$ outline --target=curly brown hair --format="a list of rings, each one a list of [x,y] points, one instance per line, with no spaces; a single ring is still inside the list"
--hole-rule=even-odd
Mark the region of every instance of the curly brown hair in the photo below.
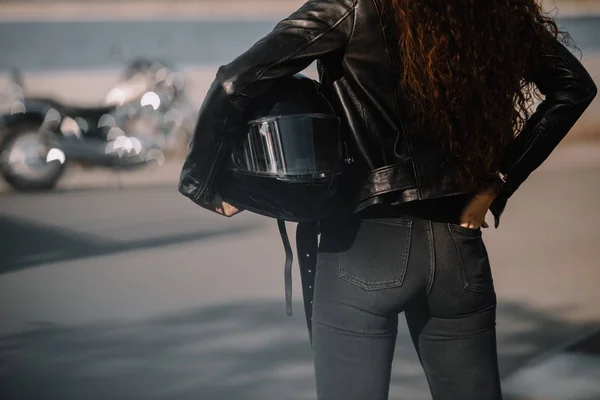
[[[496,177],[505,146],[519,134],[533,110],[535,100],[542,99],[534,84],[526,79],[540,54],[549,49],[551,35],[567,44],[573,44],[572,38],[567,32],[559,30],[553,18],[534,0],[380,0],[385,16],[392,17],[394,30],[398,39],[398,50],[402,65],[398,81],[406,96],[407,114],[412,132],[427,133],[441,148],[444,155],[443,167],[450,167],[459,185],[467,191],[477,190]]]

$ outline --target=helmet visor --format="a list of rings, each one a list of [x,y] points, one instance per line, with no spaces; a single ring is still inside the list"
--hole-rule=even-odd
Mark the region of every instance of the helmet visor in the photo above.
[[[326,178],[340,173],[343,161],[342,145],[338,118],[333,116],[321,114],[305,114],[264,118],[249,122],[250,129],[246,140],[241,148],[233,154],[234,169],[240,172],[263,176],[271,176],[283,179],[297,179]]]

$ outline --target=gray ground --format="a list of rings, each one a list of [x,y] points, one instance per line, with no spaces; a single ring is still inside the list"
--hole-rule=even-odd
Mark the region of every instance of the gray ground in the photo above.
[[[4,399],[249,399],[314,399],[311,357],[300,300],[299,277],[295,275],[295,315],[285,316],[282,275],[284,255],[275,223],[244,212],[229,220],[204,211],[175,191],[175,167],[169,176],[157,172],[155,184],[142,187],[127,183],[124,191],[103,185],[81,173],[56,192],[42,195],[0,194],[0,397]],[[498,230],[483,230],[492,263],[500,305],[498,313],[498,337],[501,369],[503,378],[536,356],[600,325],[597,285],[600,277],[600,229],[599,144],[559,149],[521,188],[509,203]],[[428,399],[427,386],[402,320],[395,361],[391,399]]]

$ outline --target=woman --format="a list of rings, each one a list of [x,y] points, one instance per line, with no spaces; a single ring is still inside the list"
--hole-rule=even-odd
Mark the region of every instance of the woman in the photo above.
[[[489,263],[481,231],[489,208],[494,215],[496,229],[507,201],[533,170],[544,161],[594,99],[597,90],[587,71],[559,40],[555,22],[543,14],[536,0],[479,1],[475,0],[310,0],[242,55],[219,70],[200,111],[195,135],[183,168],[179,190],[201,206],[227,216],[240,212],[218,195],[219,176],[226,164],[222,161],[245,136],[246,113],[252,101],[281,79],[299,72],[317,59],[321,83],[343,123],[355,161],[348,167],[346,187],[354,213],[322,221],[312,309],[313,343],[318,399],[387,399],[398,318],[404,312],[434,399],[501,399],[495,336],[496,300]],[[536,88],[546,97],[532,114],[528,107]]]

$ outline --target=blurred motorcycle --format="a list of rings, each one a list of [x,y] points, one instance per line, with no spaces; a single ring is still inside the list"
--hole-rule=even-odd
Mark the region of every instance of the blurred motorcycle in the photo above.
[[[103,104],[92,108],[67,105],[50,98],[29,97],[24,94],[22,78],[17,70],[12,72],[10,89],[6,95],[8,108],[0,117],[0,173],[11,186],[20,191],[53,189],[63,173],[67,162],[75,162],[85,166],[98,166],[121,170],[145,166],[152,162],[162,165],[166,157],[181,149],[187,148],[193,129],[196,111],[186,95],[183,75],[172,68],[166,63],[148,59],[136,59],[127,66],[117,83],[109,92]]]

